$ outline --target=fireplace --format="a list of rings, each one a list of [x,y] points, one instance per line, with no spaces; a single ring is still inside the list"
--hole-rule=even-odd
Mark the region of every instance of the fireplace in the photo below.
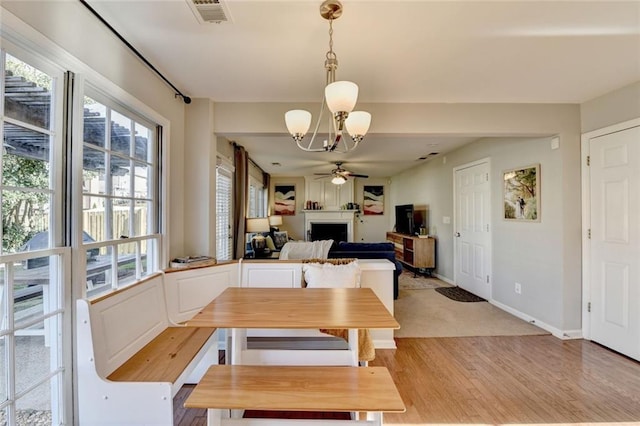
[[[306,240],[310,241],[332,239],[336,242],[344,241],[353,242],[354,215],[354,211],[336,211],[320,210],[318,211],[309,211],[305,212],[305,230]]]
[[[348,228],[347,223],[316,223],[312,222],[310,230],[310,241],[325,240],[334,239],[334,245],[341,241],[348,241]]]

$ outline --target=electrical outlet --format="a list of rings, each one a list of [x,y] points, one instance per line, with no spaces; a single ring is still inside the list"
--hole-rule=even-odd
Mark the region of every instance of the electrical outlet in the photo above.
[[[515,293],[520,294],[521,294],[522,291],[521,284],[516,282],[515,285]]]

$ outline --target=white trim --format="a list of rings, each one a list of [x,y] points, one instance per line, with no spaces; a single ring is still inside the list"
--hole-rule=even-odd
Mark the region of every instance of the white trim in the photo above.
[[[640,126],[640,118],[637,118],[581,134],[581,166],[582,208],[582,327],[581,331],[582,335],[585,339],[590,340],[591,336],[591,328],[590,315],[588,311],[588,305],[590,301],[591,288],[590,277],[591,263],[590,265],[591,251],[590,239],[588,237],[588,231],[591,226],[591,220],[590,211],[591,207],[590,192],[590,170],[587,164],[587,158],[590,154],[590,140],[595,138]]]
[[[458,166],[452,168],[453,177],[453,237],[453,249],[454,261],[453,282],[448,280],[446,281],[457,286],[457,275],[459,258],[458,257],[458,240],[455,235],[457,227],[456,221],[457,201],[456,173],[462,170],[481,165],[486,163],[488,168],[488,179],[489,197],[487,217],[489,222],[489,231],[488,251],[490,258],[488,266],[489,270],[487,272],[490,278],[488,283],[490,287],[489,292],[490,296],[489,301],[493,301],[493,260],[494,258],[492,249],[493,243],[493,229],[492,214],[491,210],[492,196],[491,179],[492,175],[491,158],[487,157]]]
[[[501,303],[495,300],[491,300],[489,303],[516,317],[551,333],[553,336],[563,340],[574,339],[578,339],[582,338],[582,334],[580,330],[561,330],[530,316],[515,309],[507,305]]]

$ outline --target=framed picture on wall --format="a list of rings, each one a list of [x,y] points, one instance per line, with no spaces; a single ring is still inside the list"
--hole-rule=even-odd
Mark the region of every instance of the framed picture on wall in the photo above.
[[[384,215],[384,186],[364,185],[363,190],[364,197],[363,204],[363,211],[364,215]]]
[[[295,185],[274,185],[274,207],[275,215],[281,215],[286,216],[291,215],[295,215],[295,209],[296,205],[295,196]]]
[[[507,220],[536,222],[540,221],[540,164],[535,164],[529,166],[503,171],[503,218]]]

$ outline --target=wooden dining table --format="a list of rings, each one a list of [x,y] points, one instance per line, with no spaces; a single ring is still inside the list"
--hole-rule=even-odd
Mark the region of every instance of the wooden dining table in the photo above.
[[[186,322],[186,326],[224,328],[231,329],[231,364],[275,365],[358,365],[358,329],[398,329],[400,325],[370,288],[252,288],[230,287],[225,290],[190,320]],[[303,356],[300,350],[248,349],[246,329],[348,329],[348,350],[333,351],[329,350],[305,350]]]

